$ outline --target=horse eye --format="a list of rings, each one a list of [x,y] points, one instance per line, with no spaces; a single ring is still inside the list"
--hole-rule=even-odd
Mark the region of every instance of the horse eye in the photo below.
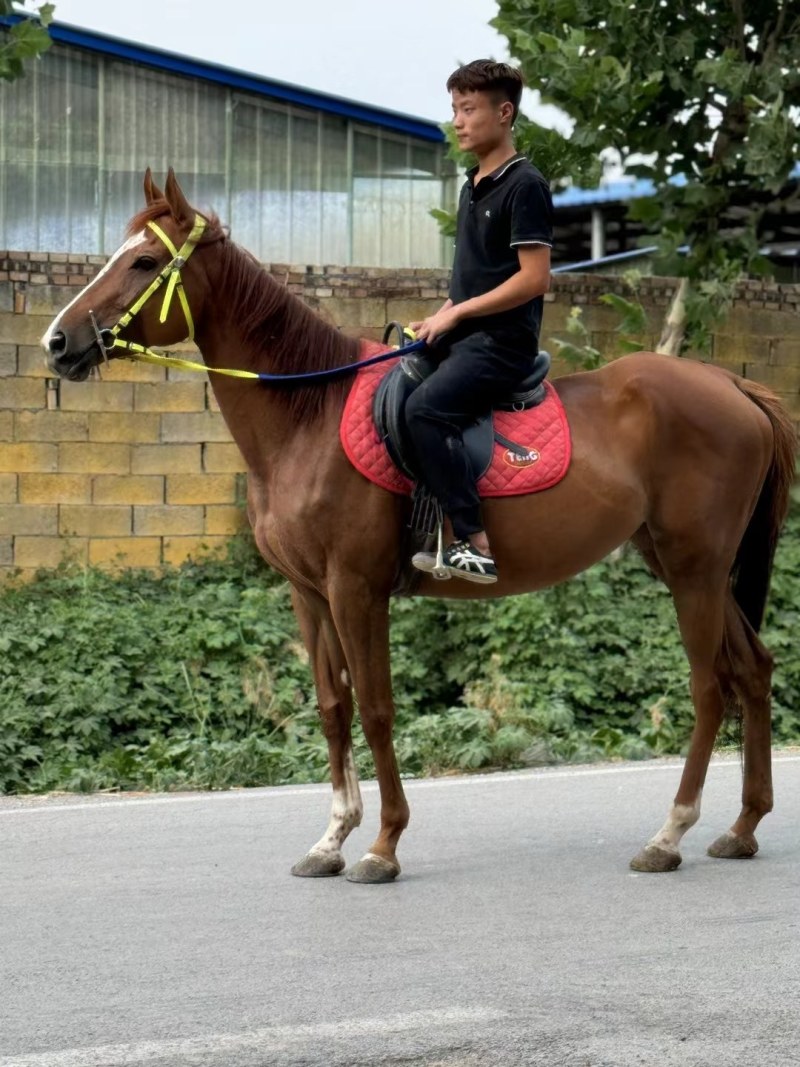
[[[158,265],[155,259],[149,256],[140,256],[133,262],[133,269],[147,271],[153,270]]]

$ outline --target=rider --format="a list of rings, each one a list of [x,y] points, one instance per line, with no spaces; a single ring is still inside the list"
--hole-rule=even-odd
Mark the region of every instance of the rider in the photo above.
[[[512,136],[523,85],[519,71],[503,63],[479,59],[457,69],[446,82],[452,99],[453,126],[461,150],[470,152],[477,159],[461,191],[449,298],[436,313],[412,325],[418,337],[427,341],[439,365],[410,397],[404,413],[428,488],[451,521],[455,539],[443,555],[449,573],[476,582],[496,582],[498,574],[481,517],[479,497],[463,446],[462,430],[506,396],[531,373],[537,352],[544,294],[549,287],[552,234],[552,202],[548,183],[523,154],[515,152]],[[436,557],[421,552],[412,561],[420,570],[432,571]]]

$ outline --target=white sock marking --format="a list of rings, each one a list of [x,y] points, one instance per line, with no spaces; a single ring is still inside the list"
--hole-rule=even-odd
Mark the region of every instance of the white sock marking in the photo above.
[[[329,825],[324,835],[311,850],[311,852],[322,853],[340,852],[344,841],[352,830],[361,823],[363,812],[363,806],[357,774],[351,749],[347,749],[344,760],[344,787],[334,791]]]
[[[681,839],[684,835],[698,820],[700,815],[702,790],[701,790],[694,805],[673,805],[665,823],[648,844],[677,853]]]

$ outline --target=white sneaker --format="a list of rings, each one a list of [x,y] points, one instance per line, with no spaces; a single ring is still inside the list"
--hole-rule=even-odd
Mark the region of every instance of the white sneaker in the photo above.
[[[497,581],[497,572],[493,559],[477,550],[467,541],[452,543],[444,553],[443,562],[446,573],[434,575],[440,579],[448,579],[452,577],[459,577],[469,581],[481,584],[491,584]],[[428,573],[434,572],[436,565],[436,552],[418,552],[412,558],[411,562],[416,569]]]
[[[462,578],[472,582],[483,584],[490,584],[497,581],[497,571],[493,558],[475,548],[467,539],[454,542],[445,550],[443,558],[445,566],[452,576]]]

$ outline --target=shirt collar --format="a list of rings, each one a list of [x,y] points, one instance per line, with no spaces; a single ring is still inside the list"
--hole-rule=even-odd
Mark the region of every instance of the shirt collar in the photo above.
[[[526,158],[523,153],[517,153],[503,163],[486,177],[494,181],[502,177],[512,166]],[[467,176],[471,184],[474,184],[474,180],[480,165],[476,165],[467,171]]]

